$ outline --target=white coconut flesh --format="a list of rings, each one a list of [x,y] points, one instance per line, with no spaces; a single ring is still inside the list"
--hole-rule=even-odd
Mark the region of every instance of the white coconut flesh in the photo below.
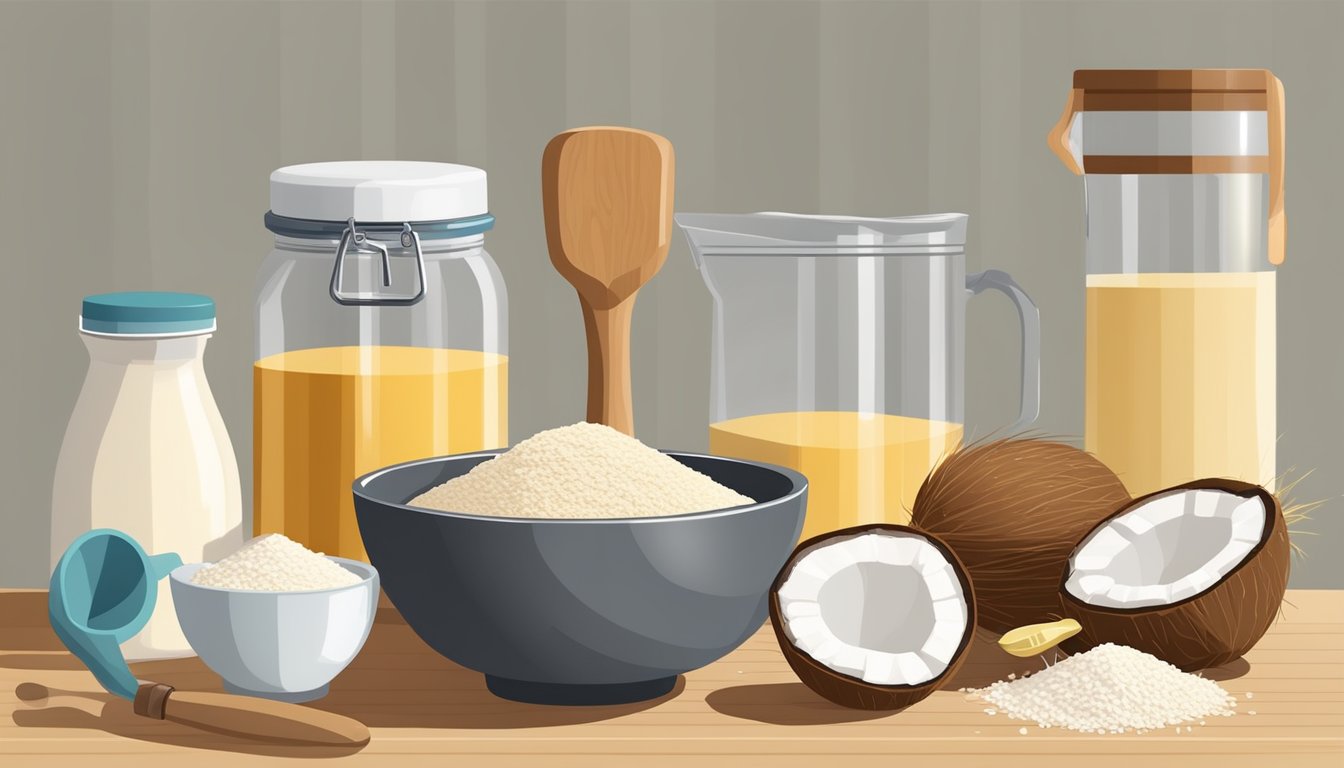
[[[1268,509],[1258,496],[1246,497],[1219,489],[1174,490],[1154,497],[1115,518],[1089,535],[1073,553],[1065,589],[1073,596],[1090,605],[1126,609],[1168,605],[1195,597],[1212,587],[1241,564],[1263,539]]]
[[[800,556],[777,593],[787,636],[795,646],[832,671],[876,685],[918,685],[939,677],[948,667],[966,637],[968,611],[964,592],[953,566],[936,547],[919,535],[896,532],[873,532],[829,539]]]

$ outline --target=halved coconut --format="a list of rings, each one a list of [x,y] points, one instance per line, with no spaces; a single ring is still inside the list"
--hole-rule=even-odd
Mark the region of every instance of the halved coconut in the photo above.
[[[770,599],[771,621],[785,658],[804,684],[820,695],[845,707],[873,710],[901,710],[926,697],[957,670],[965,656],[975,627],[975,599],[965,569],[950,548],[937,538],[905,526],[874,523],[808,539],[797,547],[773,584]]]
[[[1132,499],[1118,477],[1098,459],[1068,444],[1032,438],[1011,438],[966,446],[952,453],[923,482],[912,508],[912,526],[940,537],[958,553],[976,587],[979,625],[997,634],[1060,616],[1060,576],[1069,555],[1082,537]]]
[[[1217,666],[1240,657],[1260,639],[1276,617],[1286,589],[1290,561],[1286,524],[1276,497],[1261,487],[1231,480],[1207,479],[1140,497],[1100,524],[1082,539],[1070,557],[1061,588],[1066,614],[1078,620],[1083,631],[1063,646],[1075,651],[1108,642],[1124,644],[1151,654],[1187,671]]]

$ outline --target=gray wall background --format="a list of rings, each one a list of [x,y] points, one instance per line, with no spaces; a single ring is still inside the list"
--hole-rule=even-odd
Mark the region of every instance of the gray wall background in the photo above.
[[[1279,277],[1279,469],[1317,472],[1299,486],[1302,499],[1331,499],[1297,540],[1310,555],[1294,564],[1295,587],[1344,587],[1340,493],[1344,490],[1344,361],[1338,202],[1344,162],[1338,138],[1344,121],[1344,2],[499,2],[1,2],[0,225],[5,271],[0,477],[0,586],[44,585],[51,476],[66,421],[82,381],[87,357],[73,330],[82,295],[108,290],[167,289],[205,292],[218,301],[220,330],[207,351],[207,370],[245,472],[249,476],[253,280],[270,240],[262,225],[269,171],[280,165],[334,159],[445,159],[487,168],[498,227],[486,239],[511,291],[512,437],[582,418],[585,386],[584,340],[576,298],[547,261],[539,197],[539,155],[550,136],[576,124],[630,124],[663,133],[677,148],[679,211],[788,210],[878,215],[963,211],[972,215],[968,269],[1005,268],[1027,288],[1041,307],[1044,352],[1042,430],[1081,437],[1083,332],[1082,185],[1048,151],[1043,138],[1060,113],[1075,67],[1271,67],[1287,86],[1289,255]],[[664,270],[640,296],[635,321],[634,381],[639,436],[662,447],[704,448],[708,397],[709,300],[679,233]],[[993,297],[972,302],[968,323],[969,425],[980,435],[1009,420],[1015,411],[1018,341],[1008,302]]]

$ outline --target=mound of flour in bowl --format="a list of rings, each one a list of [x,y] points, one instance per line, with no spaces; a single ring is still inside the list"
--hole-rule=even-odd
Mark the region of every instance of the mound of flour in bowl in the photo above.
[[[281,534],[275,533],[256,537],[228,556],[213,564],[202,566],[193,576],[191,583],[224,589],[286,592],[325,589],[353,585],[360,582],[360,577],[328,559]]]
[[[692,513],[756,503],[752,499],[723,486],[704,475],[622,433],[603,425],[583,422],[540,432],[467,472],[410,500],[412,506],[477,515],[534,518],[564,518],[577,519],[650,517]]]

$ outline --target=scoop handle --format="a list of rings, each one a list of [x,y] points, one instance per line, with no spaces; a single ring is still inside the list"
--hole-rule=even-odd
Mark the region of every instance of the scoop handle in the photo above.
[[[362,746],[371,739],[367,727],[351,718],[294,704],[221,693],[178,691],[166,684],[144,682],[138,689],[133,706],[136,714],[150,718],[166,720],[200,729],[245,739],[267,741],[279,744],[343,747]]]

